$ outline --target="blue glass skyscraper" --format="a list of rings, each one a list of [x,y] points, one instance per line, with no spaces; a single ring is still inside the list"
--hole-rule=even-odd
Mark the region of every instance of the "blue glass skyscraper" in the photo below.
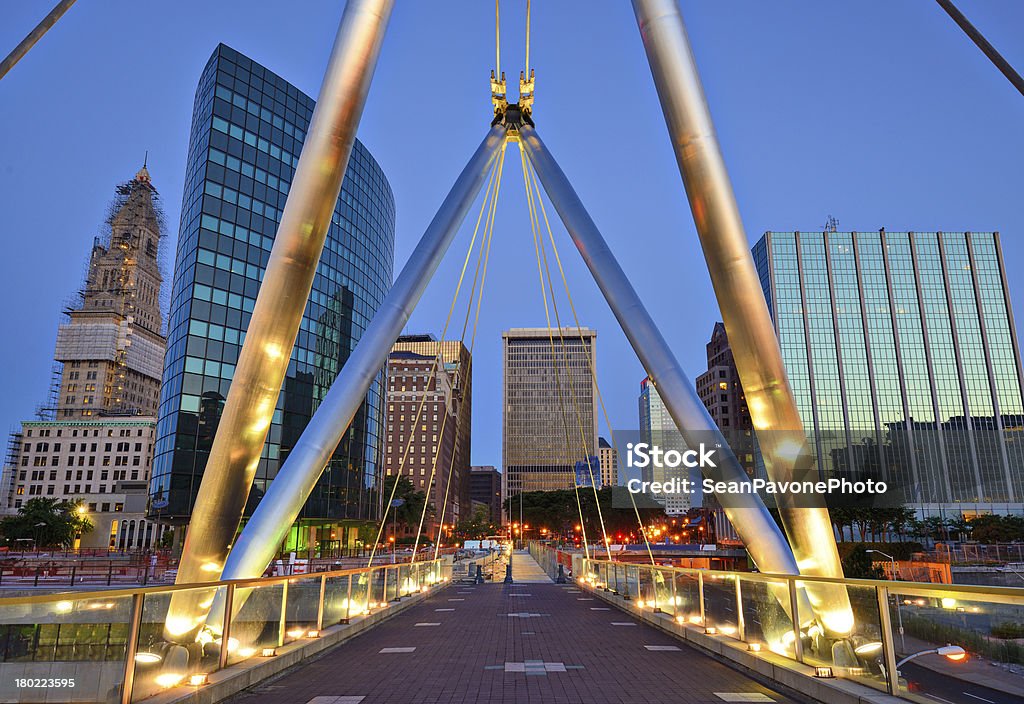
[[[900,487],[906,502],[927,514],[950,512],[1021,512],[1024,508],[1024,412],[1021,364],[998,233],[986,232],[767,232],[752,249],[805,429],[813,435],[823,473],[874,475]]]
[[[219,45],[204,69],[196,94],[173,283],[151,492],[151,515],[170,523],[187,524],[215,433],[315,102],[278,76],[227,46]],[[392,192],[383,172],[366,148],[356,141],[245,513],[249,514],[264,493],[389,289],[392,279],[395,207]],[[378,517],[381,450],[382,387],[377,381],[304,508],[286,548],[327,552],[354,545],[360,524]]]

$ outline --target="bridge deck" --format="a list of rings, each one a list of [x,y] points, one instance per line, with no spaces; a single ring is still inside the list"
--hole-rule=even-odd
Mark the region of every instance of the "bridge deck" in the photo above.
[[[281,677],[236,695],[231,704],[511,703],[538,702],[585,703],[793,701],[650,627],[568,585],[530,583],[508,586],[498,583],[475,586],[457,585],[437,593],[420,604]]]

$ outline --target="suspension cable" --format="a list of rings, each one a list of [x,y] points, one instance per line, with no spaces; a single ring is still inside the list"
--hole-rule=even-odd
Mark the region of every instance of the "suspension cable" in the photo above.
[[[471,287],[467,301],[466,312],[459,341],[464,343],[479,278],[481,295],[483,288],[483,281],[480,277],[482,262],[486,262],[494,229],[497,201],[501,186],[505,148],[504,143],[497,164],[497,174],[494,191],[491,195],[488,215],[485,225]],[[443,525],[447,505],[459,436],[460,424],[456,418],[455,434],[453,441],[453,450],[441,510],[440,525]],[[443,416],[438,438],[434,447],[432,465],[427,487],[432,487],[436,475],[440,450],[449,415],[446,411]],[[424,502],[415,538],[412,561],[415,562],[422,531],[429,502]],[[459,368],[456,377],[459,388],[464,388],[468,377],[468,369]],[[471,360],[476,331],[474,327],[473,336],[469,350]],[[435,558],[436,558],[439,542],[435,546]],[[484,263],[484,276],[486,276],[486,264]]]
[[[565,332],[561,323],[543,237],[540,233],[540,226],[536,202],[540,197],[539,192],[534,196],[529,169],[529,164],[524,153],[520,153],[523,162],[524,180],[528,194],[528,205],[539,244],[538,253],[538,267],[542,263],[551,297],[552,307],[562,344],[563,366],[568,370],[567,352],[565,348]],[[580,434],[580,439],[585,455],[597,512],[607,555],[611,559],[610,545],[597,490],[597,481],[589,452],[586,452],[586,431],[584,427],[582,414],[576,394],[571,394],[573,406]],[[597,387],[596,373],[591,369],[591,375],[596,391]],[[583,344],[584,351],[589,361],[589,349]],[[544,287],[544,275],[540,284]],[[577,319],[577,331],[581,327]]]
[[[484,211],[492,192],[492,185],[496,187],[496,175],[498,167],[497,158],[491,168],[486,191],[474,228],[473,234],[469,244],[452,299],[442,332],[442,340],[446,335],[465,276],[477,238]],[[375,557],[377,548],[383,533],[387,517],[396,493],[398,484],[407,460],[410,449],[413,443],[413,433],[410,433],[410,438],[404,449],[399,465],[394,472],[395,480],[388,500],[385,504],[380,524],[371,552],[367,566],[371,567]],[[426,394],[424,394],[418,406],[414,428],[419,426],[426,400]],[[435,355],[429,376],[433,377],[436,373],[440,355]]]
[[[547,292],[544,287],[538,246],[538,233],[536,229],[532,203],[529,190],[527,190],[527,198],[528,212],[534,244],[541,293],[547,326],[552,365],[556,387],[556,394],[558,399],[567,456],[572,457],[572,444],[569,436],[568,423],[557,362],[557,356],[554,349],[554,341],[551,332],[550,318],[547,299]],[[589,557],[589,542],[587,536],[586,521],[583,512],[577,484],[573,478],[574,495],[580,519],[580,528],[586,557]],[[526,181],[524,171],[524,186]],[[564,346],[564,338],[561,342]]]
[[[548,234],[552,249],[576,326],[580,326],[579,319],[571,292],[546,210],[535,171],[530,163],[531,177],[533,188],[536,192],[541,212]],[[587,359],[594,380],[597,396],[613,448],[618,448],[614,436],[614,432],[599,384],[595,361],[591,354],[589,349],[586,349]],[[644,524],[632,492],[627,492],[629,496],[651,564],[656,565]]]
[[[572,457],[572,444],[569,440],[566,416],[560,378],[559,357],[555,350],[554,339],[551,330],[551,323],[547,300],[549,288],[551,292],[551,303],[554,310],[558,329],[561,349],[563,358],[567,355],[564,329],[561,325],[553,290],[550,284],[550,274],[548,278],[549,287],[545,288],[546,252],[540,232],[539,221],[528,174],[525,154],[520,150],[528,208],[534,240],[540,286],[543,299],[553,366],[555,370],[556,391],[558,396],[563,418],[563,427],[565,431],[567,453]],[[580,433],[581,448],[585,454],[603,538],[606,550],[610,550],[608,537],[598,499],[591,458],[587,448],[586,433],[575,394],[571,393],[576,418]],[[579,488],[574,475],[573,485],[581,521],[580,525],[584,544],[585,555],[589,558],[589,542],[587,537],[581,502],[579,496]],[[568,361],[563,359],[569,391],[573,392],[573,385],[568,376]]]
[[[495,0],[495,43],[496,53],[495,74],[495,78],[500,81],[501,80],[500,61],[500,15],[499,4],[500,0]]]
[[[526,39],[525,46],[525,76],[528,80],[530,75],[530,27],[531,5],[531,0],[526,0],[526,28],[525,35]]]
[[[471,379],[471,374],[473,362],[473,354],[478,326],[484,288],[488,269],[490,249],[494,230],[494,223],[493,218],[490,231],[486,236],[486,242],[483,246],[484,250],[483,257],[483,269],[480,282],[480,286],[477,296],[477,302],[469,348],[469,360],[465,369],[463,379]],[[438,558],[444,523],[444,519],[454,466],[455,456],[453,452],[450,463],[446,483],[445,501],[442,507],[441,521],[438,526],[438,536],[435,544],[434,559]],[[460,426],[457,425],[453,443],[458,444]],[[505,146],[503,146],[501,158],[503,163],[505,152]],[[467,308],[467,324],[469,310]],[[467,325],[464,324],[464,332]]]

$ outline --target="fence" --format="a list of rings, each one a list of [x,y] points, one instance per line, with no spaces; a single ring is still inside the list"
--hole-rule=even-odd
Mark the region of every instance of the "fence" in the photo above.
[[[831,668],[832,673],[899,696],[908,696],[908,683],[901,679],[896,664],[900,658],[952,644],[997,660],[1021,661],[1021,648],[1009,647],[992,633],[1007,624],[1024,623],[1024,589],[822,578],[786,575],[665,567],[591,559],[576,554],[573,573],[584,584],[619,595],[634,608],[665,613],[681,625],[702,628],[706,634],[743,642],[752,653],[775,653],[800,664]],[[818,623],[817,615],[808,611],[801,591],[810,583],[843,584],[852,603],[854,628],[847,634],[826,633]]]
[[[314,574],[155,587],[42,595],[22,598],[0,598],[0,701],[117,702],[131,704],[173,687],[187,687],[211,673],[255,658],[274,656],[277,648],[294,641],[318,636],[322,629],[387,607],[389,602],[430,588],[450,579],[450,560],[439,560],[322,572]],[[181,642],[167,638],[169,604],[172,593],[189,591],[204,595],[200,608],[209,609],[214,593],[225,604],[223,621],[200,629],[205,616],[189,621]]]

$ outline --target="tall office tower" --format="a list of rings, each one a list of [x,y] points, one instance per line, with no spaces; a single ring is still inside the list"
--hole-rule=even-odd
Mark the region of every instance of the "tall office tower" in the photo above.
[[[504,493],[507,499],[523,491],[544,491],[572,488],[576,482],[576,463],[597,455],[596,385],[588,359],[594,359],[597,332],[587,328],[562,328],[561,335],[558,329],[538,328],[513,328],[503,333],[503,436],[502,440]]]
[[[600,467],[600,482],[602,487],[618,486],[618,453],[616,448],[612,447],[604,437],[599,437],[598,450],[598,455]]]
[[[752,249],[805,430],[815,439],[821,471],[826,475],[876,476],[901,489],[906,502],[924,514],[1024,511],[1024,419],[1021,361],[997,232],[887,232],[767,232]]]
[[[34,497],[81,503],[95,528],[83,536],[79,547],[123,550],[150,549],[158,542],[161,530],[145,517],[154,444],[155,420],[165,339],[162,335],[160,250],[163,228],[158,196],[145,164],[133,179],[119,186],[109,211],[106,234],[93,240],[85,282],[59,328],[54,356],[59,366],[59,381],[50,404],[44,404],[43,419],[23,422],[11,439],[4,475],[0,512],[14,514]]]
[[[499,524],[502,520],[502,507],[503,501],[501,473],[493,466],[471,466],[469,471],[471,501],[474,505],[478,504],[487,506],[490,522]]]
[[[409,477],[417,491],[423,491],[434,508],[434,515],[425,517],[424,527],[429,536],[435,534],[439,523],[452,524],[469,515],[468,456],[468,443],[461,442],[459,422],[466,410],[461,386],[458,362],[438,362],[437,354],[428,355],[393,349],[389,356],[386,369],[386,406],[384,469],[386,475],[396,474]]]
[[[723,323],[717,322],[707,346],[707,371],[697,377],[696,388],[701,399],[732,450],[749,476],[753,477],[755,472],[756,444],[751,420],[735,363]]]
[[[650,378],[642,379],[639,400],[640,433],[639,441],[652,447],[656,446],[664,450],[685,451],[687,446]],[[690,495],[679,492],[671,493],[651,493],[651,498],[664,506],[666,514],[675,515],[686,513],[694,504],[699,505],[699,493]],[[647,467],[641,469],[641,481],[646,482],[665,482],[674,478],[683,479],[699,479],[698,474],[684,469],[673,469],[656,463],[652,460]]]
[[[54,359],[62,366],[54,417],[62,419],[77,419],[109,414],[156,416],[165,344],[161,329],[160,292],[162,280],[158,259],[163,233],[157,192],[144,165],[133,179],[119,186],[107,221],[108,231],[94,240],[85,283],[58,330]]]
[[[195,100],[170,309],[168,351],[165,359],[151,494],[151,516],[181,527],[188,522],[279,222],[315,102],[275,74],[225,45],[218,45],[202,73]],[[391,286],[394,232],[394,198],[382,170],[364,146],[356,140],[326,240],[246,508],[249,516],[283,463]],[[382,499],[379,494],[383,391],[378,377],[306,503],[282,548],[328,554],[355,546],[360,525],[378,517]]]
[[[455,464],[452,472],[451,501],[455,514],[446,511],[445,522],[450,524],[468,515],[471,498],[468,475],[471,459],[472,423],[472,365],[469,351],[461,340],[447,340],[437,341],[431,334],[412,334],[400,336],[391,350],[398,352],[410,352],[438,359],[439,364],[448,374],[456,391],[456,434],[454,452]]]

